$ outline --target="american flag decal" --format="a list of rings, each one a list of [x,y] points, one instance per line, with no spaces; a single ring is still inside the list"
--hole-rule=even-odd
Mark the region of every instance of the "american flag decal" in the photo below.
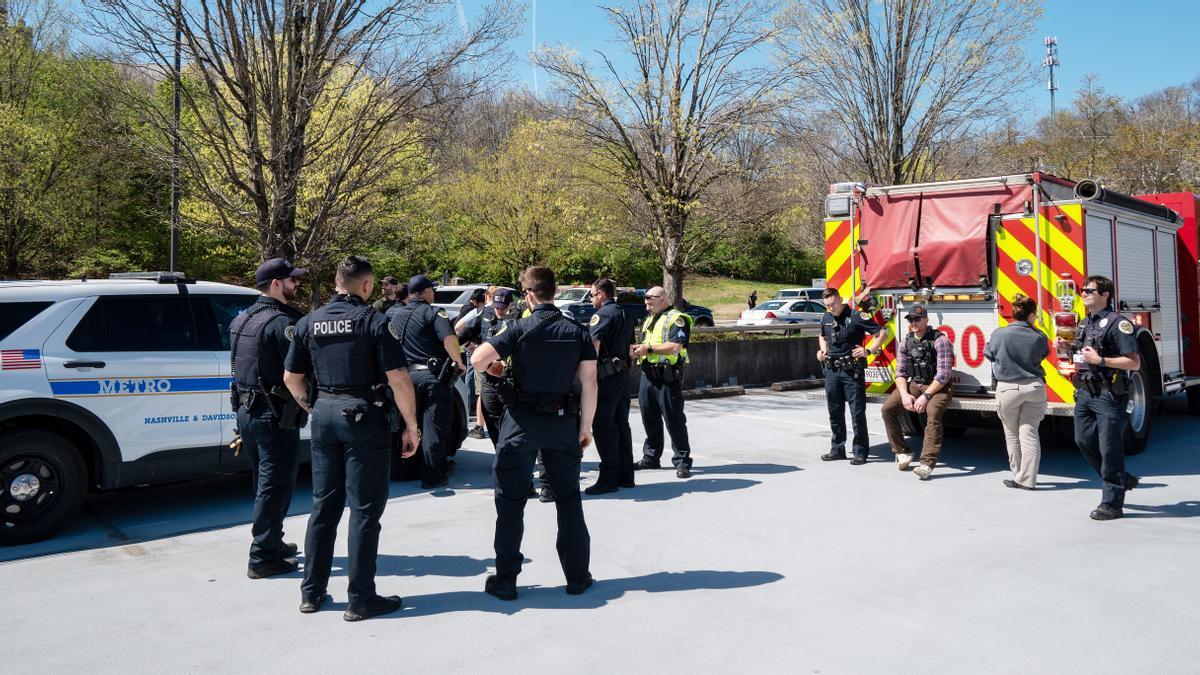
[[[0,369],[7,370],[39,369],[42,365],[39,349],[7,349],[5,350],[0,350]]]

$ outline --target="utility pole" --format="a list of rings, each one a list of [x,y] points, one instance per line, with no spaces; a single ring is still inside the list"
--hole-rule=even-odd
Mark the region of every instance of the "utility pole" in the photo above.
[[[1053,36],[1049,36],[1044,39],[1044,44],[1046,48],[1046,54],[1041,66],[1049,69],[1049,76],[1047,85],[1050,96],[1050,108],[1051,116],[1055,115],[1055,93],[1058,88],[1055,78],[1054,69],[1060,65],[1058,55],[1057,38]]]
[[[174,10],[175,16],[173,79],[173,105],[171,183],[171,211],[169,269],[173,272],[178,270],[180,223],[179,203],[180,199],[179,188],[179,168],[181,149],[180,143],[181,81],[181,0],[175,0]]]

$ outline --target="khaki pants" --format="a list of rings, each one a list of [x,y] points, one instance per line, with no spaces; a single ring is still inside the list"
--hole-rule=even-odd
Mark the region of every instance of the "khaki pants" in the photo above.
[[[1014,481],[1023,486],[1033,488],[1035,484],[1040,462],[1040,446],[1038,428],[1047,410],[1047,397],[1044,383],[1038,379],[1027,383],[999,382],[996,389],[999,416],[1002,422],[1009,459]]]
[[[952,391],[948,385],[933,395],[926,408],[927,422],[924,431],[924,440],[919,462],[931,468],[935,467],[943,441],[944,429],[942,424],[944,412],[952,398]],[[896,388],[882,406],[882,415],[885,429],[894,454],[911,454],[898,420],[901,414],[912,414],[903,408],[900,390]],[[909,382],[908,387],[910,395],[920,396],[928,386]]]

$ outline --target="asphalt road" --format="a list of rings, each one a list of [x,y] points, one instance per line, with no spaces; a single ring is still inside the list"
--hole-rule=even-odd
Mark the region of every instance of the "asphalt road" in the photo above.
[[[851,672],[1194,672],[1200,653],[1193,629],[1200,621],[1200,500],[1198,425],[1172,400],[1146,453],[1129,461],[1143,485],[1128,496],[1125,520],[1097,524],[1086,516],[1099,499],[1099,485],[1075,451],[1048,448],[1037,492],[1004,489],[1007,462],[999,433],[979,430],[948,443],[933,481],[921,482],[891,464],[876,406],[869,407],[874,460],[861,467],[818,461],[829,444],[823,404],[797,392],[688,402],[697,471],[691,480],[677,480],[671,471],[639,472],[639,487],[585,502],[597,585],[581,597],[566,596],[555,553],[553,506],[529,503],[520,599],[506,604],[480,592],[493,558],[489,443],[469,440],[450,488],[429,494],[398,483],[384,517],[378,580],[380,592],[404,595],[403,612],[361,624],[345,624],[344,525],[331,586],[336,609],[307,617],[297,612],[299,575],[258,581],[245,578],[250,492],[244,477],[90,497],[81,521],[52,541],[0,550],[0,631],[5,671],[335,671],[511,672],[521,670]],[[301,542],[310,499],[303,479],[286,526],[289,540]],[[584,484],[594,480],[595,454],[588,452]],[[635,442],[642,437],[634,409]]]

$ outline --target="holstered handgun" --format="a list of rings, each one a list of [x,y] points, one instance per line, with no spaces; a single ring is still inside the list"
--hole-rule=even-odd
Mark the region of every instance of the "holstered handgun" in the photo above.
[[[427,362],[430,369],[441,386],[450,388],[455,378],[459,377],[462,373],[456,362],[449,358],[441,359],[431,359]]]
[[[280,429],[292,430],[302,428],[308,422],[308,414],[304,411],[286,388],[280,385],[274,385],[267,397],[268,404],[276,415]]]

